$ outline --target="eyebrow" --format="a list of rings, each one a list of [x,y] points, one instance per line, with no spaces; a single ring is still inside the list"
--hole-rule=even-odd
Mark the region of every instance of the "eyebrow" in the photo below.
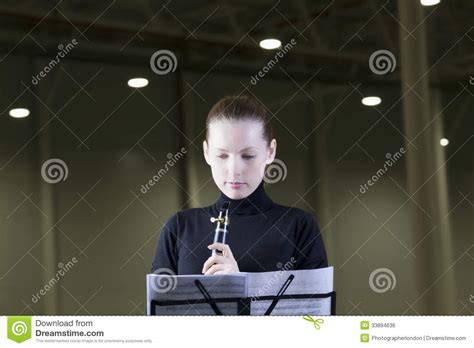
[[[256,150],[256,147],[254,147],[250,146],[252,147],[248,147],[246,148],[241,150],[240,152],[243,152],[247,150],[253,149],[255,148]],[[228,152],[228,150],[217,148],[216,148],[217,150],[225,152]]]

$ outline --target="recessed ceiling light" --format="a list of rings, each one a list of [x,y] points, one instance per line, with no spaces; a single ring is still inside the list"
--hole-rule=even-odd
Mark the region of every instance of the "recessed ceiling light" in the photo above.
[[[376,96],[371,96],[367,97],[364,97],[361,102],[363,103],[361,104],[368,106],[372,106],[379,105],[381,102],[381,98],[380,98]]]
[[[426,6],[432,6],[440,3],[440,0],[420,0],[421,5]]]
[[[128,81],[128,86],[129,86],[133,88],[140,88],[144,87],[148,85],[148,80],[145,78],[133,78]]]
[[[442,138],[440,141],[440,145],[443,146],[443,147],[448,145],[449,144],[449,140],[445,138]]]
[[[261,48],[268,50],[271,50],[279,48],[281,45],[281,41],[277,39],[275,39],[269,38],[271,39],[267,39],[261,40],[259,44]]]
[[[30,112],[28,109],[24,108],[17,108],[10,110],[9,113],[10,116],[16,118],[23,118],[29,116]]]

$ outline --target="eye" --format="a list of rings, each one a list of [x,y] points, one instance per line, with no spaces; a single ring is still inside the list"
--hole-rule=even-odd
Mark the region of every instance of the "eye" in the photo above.
[[[223,159],[224,159],[228,157],[226,154],[222,154],[217,157]]]
[[[243,155],[242,157],[247,160],[253,159],[255,156],[253,155]]]

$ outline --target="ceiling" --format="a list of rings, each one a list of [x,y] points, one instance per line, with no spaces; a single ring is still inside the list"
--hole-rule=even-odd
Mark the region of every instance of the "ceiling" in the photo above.
[[[399,87],[399,69],[383,80],[368,70],[368,58],[375,50],[386,49],[398,56],[400,41],[412,37],[413,30],[400,26],[397,10],[397,1],[387,0],[360,1],[356,0],[318,1],[303,0],[285,1],[258,0],[190,1],[113,0],[103,1],[82,0],[42,1],[9,0],[0,2],[0,51],[4,56],[19,55],[48,57],[56,55],[58,44],[70,42],[74,38],[80,43],[67,58],[112,64],[149,65],[149,57],[159,48],[172,50],[178,57],[181,69],[199,72],[210,71],[243,74],[254,74],[275,54],[261,49],[257,44],[262,38],[277,37],[285,44],[293,38],[297,43],[291,54],[284,57],[279,64],[296,79],[307,79],[319,66],[323,68],[317,79],[327,84],[355,81],[390,84]],[[458,83],[474,70],[473,31],[474,1],[455,0],[424,8],[428,42],[429,64],[440,60],[430,75],[431,83],[446,88],[459,87]],[[286,78],[280,69],[275,69],[270,78]],[[401,39],[401,33],[407,34]]]

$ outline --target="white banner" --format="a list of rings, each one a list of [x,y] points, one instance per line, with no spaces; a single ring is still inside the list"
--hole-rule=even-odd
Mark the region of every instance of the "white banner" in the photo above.
[[[376,346],[405,347],[474,347],[474,316],[362,316],[294,317],[220,316],[185,317],[158,316],[154,317],[110,316],[1,316],[0,321],[0,347],[26,347],[34,346],[51,347],[75,346],[80,345],[91,347],[115,346],[129,344],[152,347],[208,347],[212,345],[241,348],[251,342],[253,346],[290,348],[299,345],[315,347],[315,344],[324,344],[328,347],[340,346],[345,347],[369,347]]]

